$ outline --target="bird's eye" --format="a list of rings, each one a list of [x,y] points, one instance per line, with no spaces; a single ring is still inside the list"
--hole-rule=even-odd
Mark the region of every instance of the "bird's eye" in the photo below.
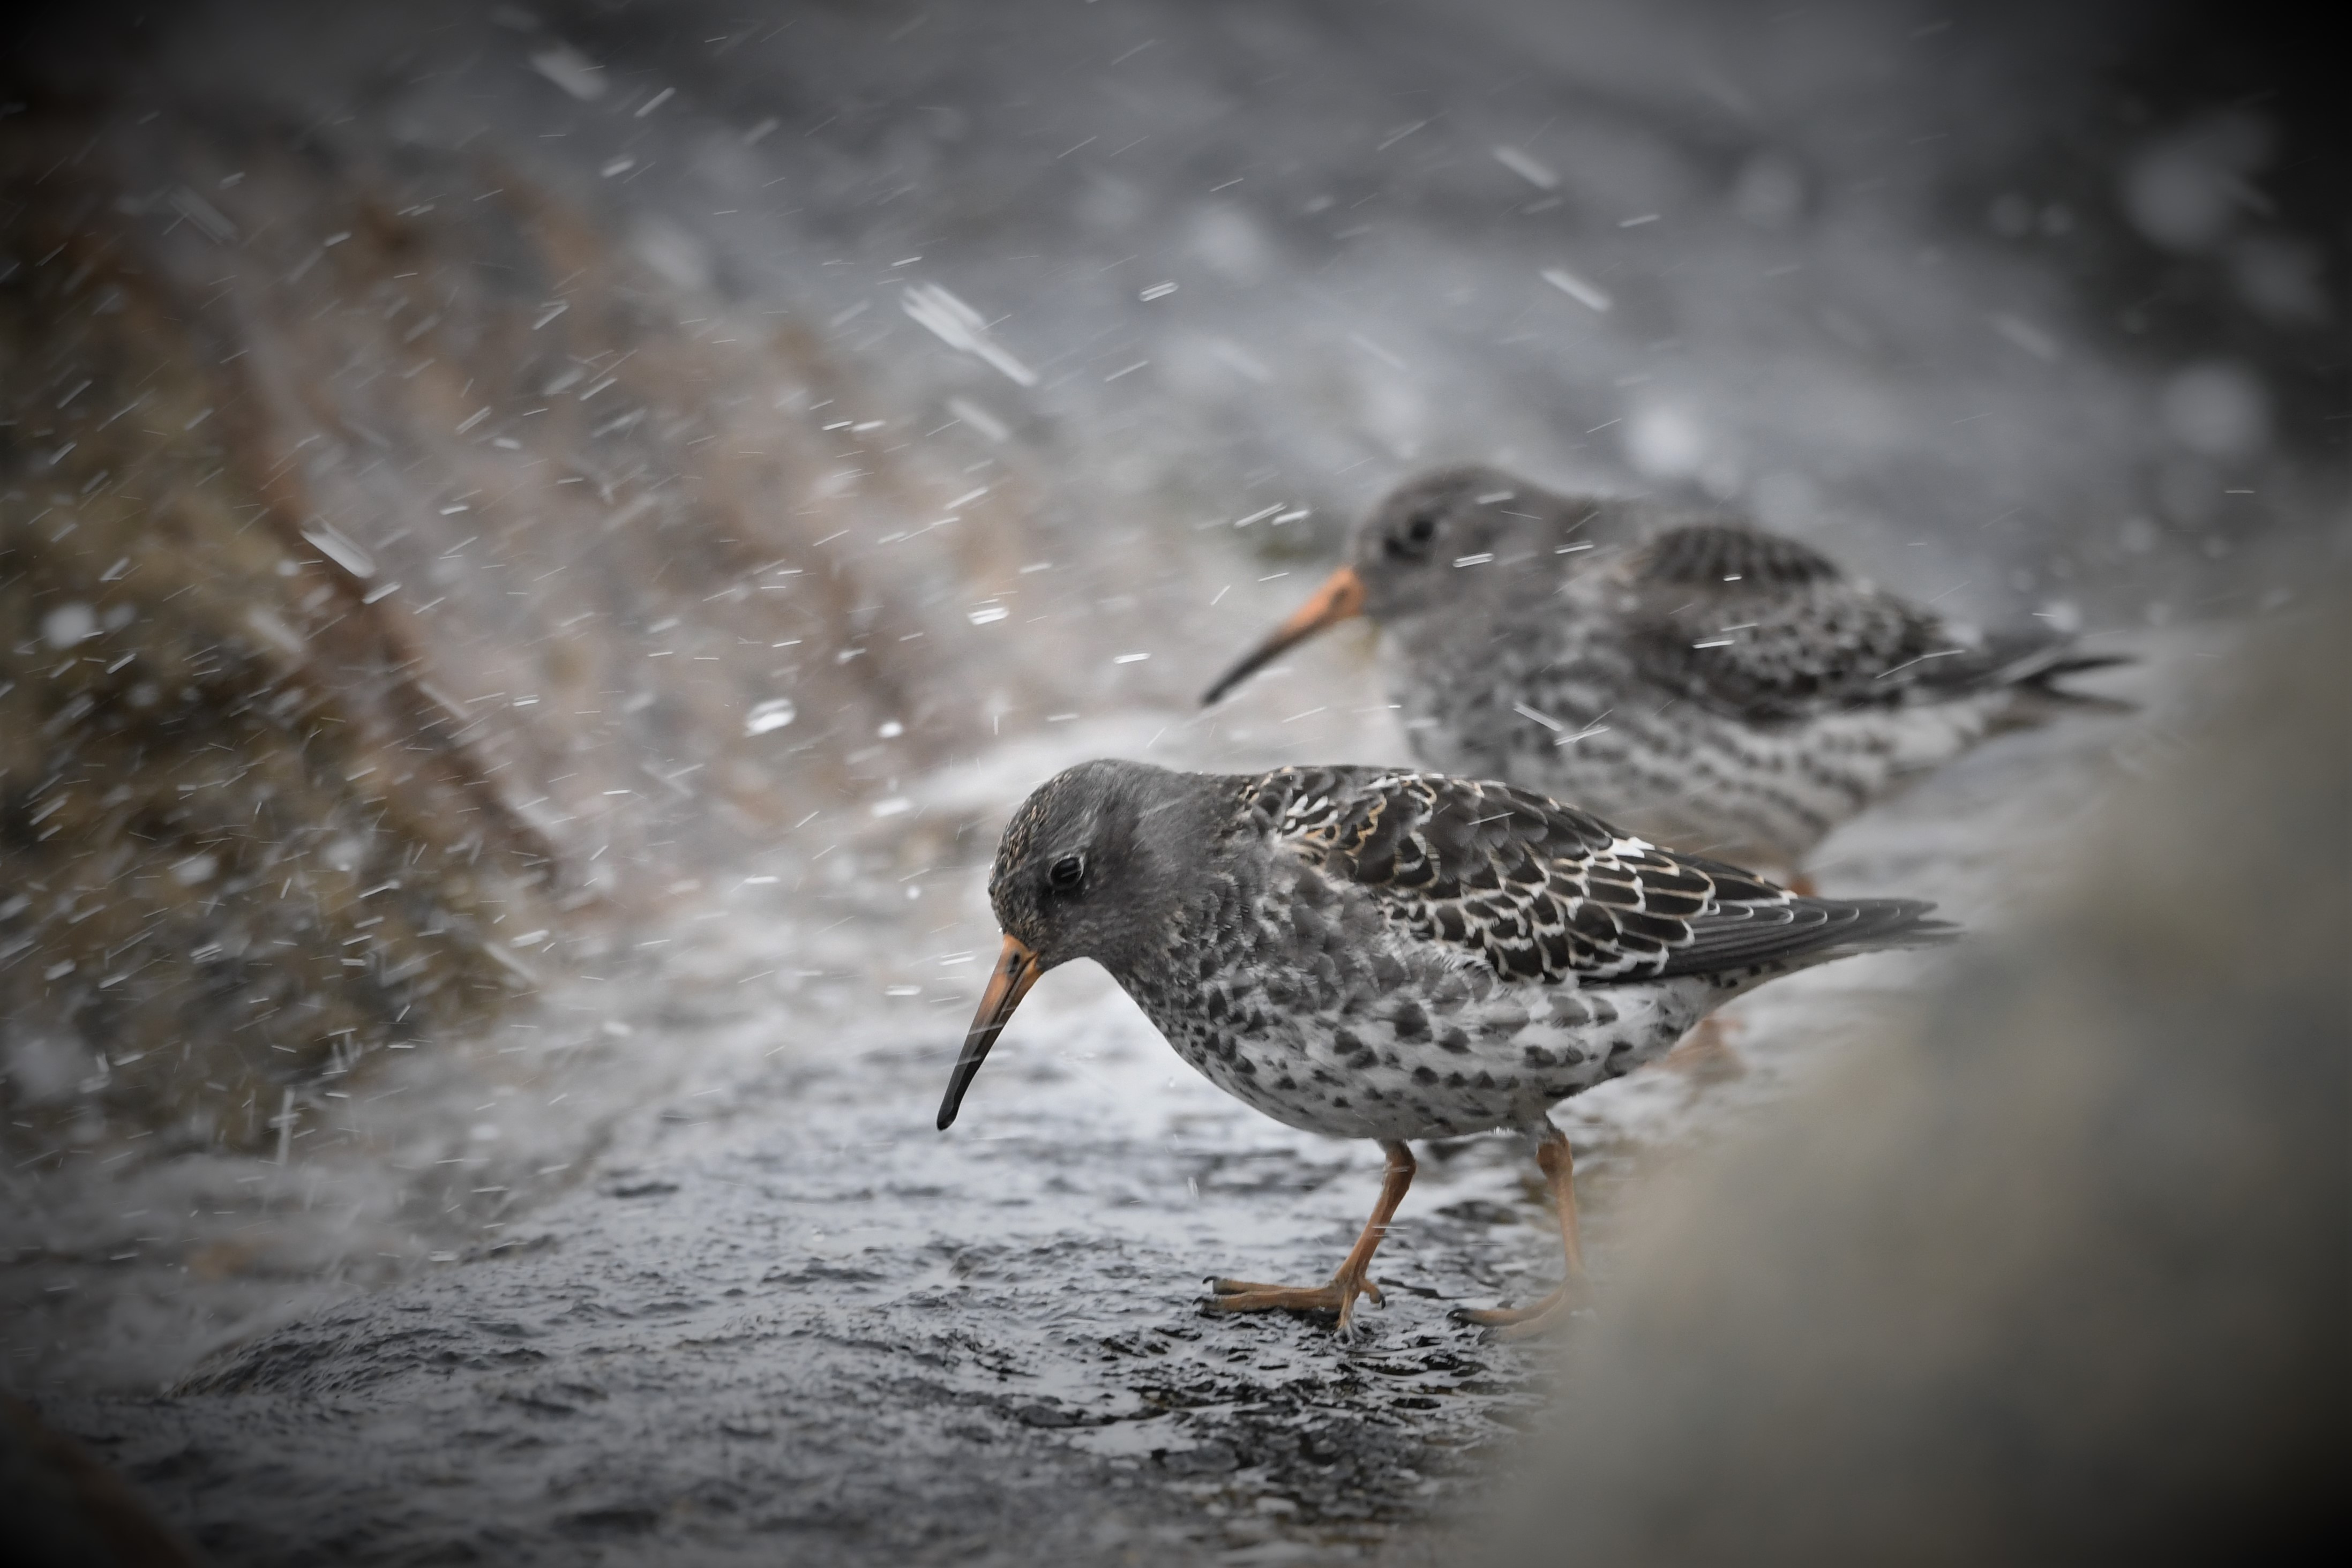
[[[1077,889],[1084,880],[1085,867],[1083,857],[1074,854],[1062,857],[1055,862],[1048,870],[1049,885],[1056,891],[1068,892]]]
[[[1402,530],[1390,536],[1386,542],[1386,553],[1393,559],[1407,559],[1425,553],[1438,526],[1439,518],[1433,511],[1423,511],[1412,515]]]

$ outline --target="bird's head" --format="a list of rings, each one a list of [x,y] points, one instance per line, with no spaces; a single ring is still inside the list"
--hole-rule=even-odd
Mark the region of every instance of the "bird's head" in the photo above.
[[[989,894],[1003,936],[1003,946],[953,1071],[937,1122],[942,1131],[950,1124],[982,1062],[1031,986],[1045,971],[1072,959],[1092,958],[1120,973],[1124,956],[1143,950],[1160,923],[1198,832],[1183,808],[1195,799],[1194,778],[1139,763],[1099,759],[1067,769],[1036,789],[1016,811],[1003,834],[990,878]]]
[[[1486,565],[1535,534],[1549,538],[1559,530],[1558,500],[1492,467],[1468,466],[1445,469],[1408,481],[1390,493],[1351,532],[1348,562],[1329,576],[1307,601],[1216,681],[1202,700],[1212,706],[1247,677],[1290,648],[1334,624],[1360,616],[1385,622],[1423,614],[1453,602],[1459,591],[1459,571]]]

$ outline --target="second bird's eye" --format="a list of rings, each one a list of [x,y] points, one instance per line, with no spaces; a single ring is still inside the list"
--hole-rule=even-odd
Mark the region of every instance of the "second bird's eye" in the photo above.
[[[1401,559],[1414,557],[1425,550],[1436,529],[1438,519],[1433,513],[1423,512],[1411,517],[1402,533],[1390,536],[1386,547],[1389,556]]]
[[[1083,881],[1085,869],[1083,858],[1076,855],[1068,855],[1056,860],[1048,870],[1049,884],[1055,890],[1065,892],[1076,890]]]

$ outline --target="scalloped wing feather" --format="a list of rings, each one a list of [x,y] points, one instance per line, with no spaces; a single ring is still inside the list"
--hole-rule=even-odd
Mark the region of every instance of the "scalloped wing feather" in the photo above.
[[[1717,712],[1757,722],[1797,718],[1834,709],[1949,699],[2000,685],[2004,662],[1958,639],[1938,616],[1868,583],[1847,578],[1811,548],[1769,533],[1708,525],[1672,530],[1650,541],[1626,562],[1625,635],[1644,673],[1662,685]]]
[[[1738,868],[1657,848],[1570,807],[1498,783],[1365,768],[1282,768],[1252,782],[1249,805],[1261,828],[1321,874],[1370,894],[1390,923],[1445,952],[1480,960],[1504,979],[1592,984],[1726,972],[1895,939],[1918,925],[1927,906],[1902,901],[1805,900]]]

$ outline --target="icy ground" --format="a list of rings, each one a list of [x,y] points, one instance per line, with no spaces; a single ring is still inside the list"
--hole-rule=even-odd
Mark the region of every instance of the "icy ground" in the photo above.
[[[992,942],[976,842],[896,911],[869,906],[832,935],[843,967],[818,976],[767,884],[719,890],[677,926],[681,952],[614,998],[567,993],[474,1054],[406,1059],[371,1084],[387,1144],[426,1132],[464,1102],[499,1118],[499,1155],[457,1155],[456,1186],[500,1188],[520,1166],[562,1166],[560,1195],[514,1207],[394,1286],[373,1292],[298,1280],[215,1288],[60,1255],[59,1376],[41,1400],[50,1417],[94,1444],[193,1538],[234,1562],[793,1562],[1117,1560],[1305,1560],[1429,1549],[1426,1529],[1508,1459],[1495,1445],[1534,1396],[1540,1353],[1486,1343],[1445,1318],[1449,1306],[1534,1295],[1557,1276],[1557,1249],[1523,1149],[1499,1136],[1434,1148],[1377,1267],[1391,1293],[1356,1347],[1304,1318],[1210,1319],[1194,1305],[1204,1273],[1314,1280],[1334,1265],[1371,1201],[1378,1156],[1261,1120],[1184,1069],[1097,970],[1062,971],[1033,994],[950,1135],[929,1126],[952,1053]],[[1996,925],[2116,777],[2168,755],[2182,706],[2177,694],[2134,717],[2093,717],[1997,742],[1832,841],[1820,864],[1832,891],[1927,894],[1978,928]],[[1898,955],[1845,962],[1778,984],[1738,1005],[1734,1075],[1650,1070],[1565,1105],[1605,1300],[1614,1196],[1648,1164],[1706,1138],[1839,1049],[1868,1049],[1874,1019],[1933,971],[1933,957]],[[306,1212],[291,1168],[254,1165],[244,1177],[283,1191],[245,1209],[239,1230],[263,1248],[394,1174],[358,1164],[324,1175]],[[2177,633],[2138,644],[2150,662],[2112,684],[2136,695],[2191,693],[2221,639]],[[1013,769],[931,779],[913,814],[985,801],[998,815],[1049,757],[1022,757]],[[194,1301],[226,1319],[173,1339],[155,1314]],[[151,1379],[208,1336],[230,1341],[159,1394]],[[146,1387],[94,1388],[110,1363],[150,1378]],[[946,924],[925,934],[905,907],[929,903]]]

